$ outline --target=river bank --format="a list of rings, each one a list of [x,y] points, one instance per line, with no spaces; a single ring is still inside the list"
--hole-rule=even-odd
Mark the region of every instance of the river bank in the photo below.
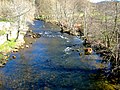
[[[25,38],[21,38],[15,42],[13,38],[11,41],[6,41],[2,44],[0,46],[0,67],[4,67],[7,62],[8,62],[8,58],[10,58],[10,61],[11,60],[16,59],[16,56],[11,56],[11,57],[8,55],[12,52],[17,53],[15,52],[19,52],[20,49],[29,48],[32,43],[37,39],[35,38],[40,38],[40,34],[33,33],[32,31],[27,31],[25,35],[21,36]]]
[[[98,43],[98,41],[95,42],[94,40],[93,43],[90,39],[90,42],[88,39],[87,43],[88,42],[85,46],[87,47],[87,45],[92,47],[93,49],[96,53],[98,55],[103,59],[102,62],[102,63],[106,63],[109,62],[110,64],[110,68],[111,69],[107,70],[104,71],[105,75],[105,76],[109,82],[110,83],[116,86],[114,87],[119,90],[120,86],[120,68],[118,67],[116,67],[115,58],[113,55],[113,52],[111,50],[101,43]]]

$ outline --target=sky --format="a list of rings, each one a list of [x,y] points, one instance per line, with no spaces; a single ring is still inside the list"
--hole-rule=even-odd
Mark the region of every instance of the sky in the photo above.
[[[89,0],[94,3],[95,3],[103,1],[111,1],[109,0]],[[120,1],[120,0],[118,0],[116,1]]]

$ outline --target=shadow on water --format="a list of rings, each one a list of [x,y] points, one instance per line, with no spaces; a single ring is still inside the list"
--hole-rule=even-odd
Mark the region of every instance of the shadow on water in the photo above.
[[[17,53],[11,53],[11,56],[15,54],[17,58],[14,60],[9,61],[5,67],[0,69],[0,86],[1,90],[11,90],[15,89],[20,90],[71,90],[92,89],[100,89],[100,87],[103,83],[104,81],[102,77],[104,77],[101,73],[102,70],[109,67],[109,63],[100,63],[102,62],[101,58],[94,53],[92,54],[94,55],[86,55],[82,54],[80,57],[79,52],[84,53],[83,48],[82,42],[79,38],[74,36],[70,36],[66,34],[62,34],[60,33],[58,28],[52,28],[55,26],[52,26],[41,21],[36,21],[35,20],[34,25],[29,26],[33,31],[41,34],[41,38],[37,39],[32,45],[29,49],[24,49]],[[75,50],[79,49],[80,51],[78,52]],[[100,79],[95,79],[98,78]]]

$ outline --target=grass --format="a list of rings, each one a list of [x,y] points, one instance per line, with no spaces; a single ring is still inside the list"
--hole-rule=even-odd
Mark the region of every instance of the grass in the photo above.
[[[6,31],[4,30],[0,30],[0,36],[6,34]]]
[[[4,55],[2,54],[0,54],[0,60],[4,58]]]
[[[16,43],[16,41],[15,43],[13,39],[12,41],[6,41],[4,44],[0,45],[0,53],[1,51],[0,56],[0,64],[5,61],[3,59],[7,60],[6,56],[1,53],[5,52],[6,55],[11,49],[15,47]]]
[[[7,22],[10,21],[5,18],[0,18],[0,22]]]
[[[42,15],[39,16],[35,18],[41,20],[45,20],[46,16]]]
[[[15,41],[13,40],[9,41],[6,41],[4,44],[0,45],[0,52],[7,52],[11,50],[11,49],[15,47],[16,43],[17,42],[13,42]]]
[[[4,18],[0,17],[0,22],[15,22],[15,20],[13,19]]]

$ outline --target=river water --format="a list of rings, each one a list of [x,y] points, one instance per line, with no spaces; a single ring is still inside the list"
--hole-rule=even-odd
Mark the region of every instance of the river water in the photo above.
[[[33,26],[32,24],[31,29],[32,27],[33,31],[41,34],[41,38],[38,39],[28,48],[20,50],[18,53],[11,53],[11,55],[16,55],[17,58],[14,60],[9,60],[5,67],[1,68],[0,69],[0,90],[85,90],[92,89],[90,90],[97,89],[105,89],[102,86],[105,81],[103,78],[104,77],[101,73],[101,70],[109,67],[109,63],[101,63],[102,61],[100,57],[93,52],[92,55],[84,55],[84,47],[82,44],[82,40],[78,38],[80,37],[70,36],[66,34],[62,34],[60,33],[58,28],[53,28],[48,25],[41,21],[35,21]]]

